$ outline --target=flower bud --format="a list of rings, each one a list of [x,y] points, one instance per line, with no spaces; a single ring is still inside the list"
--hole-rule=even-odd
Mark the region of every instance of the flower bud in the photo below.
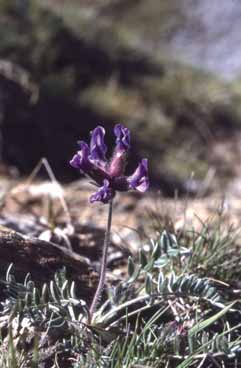
[[[124,175],[126,165],[127,161],[127,153],[123,151],[123,152],[115,150],[111,161],[108,169],[108,173],[110,176],[111,177],[119,177]]]

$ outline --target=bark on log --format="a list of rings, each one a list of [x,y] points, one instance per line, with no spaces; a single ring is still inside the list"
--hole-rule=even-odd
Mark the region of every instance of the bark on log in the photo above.
[[[84,257],[68,249],[57,244],[24,235],[6,227],[0,226],[0,255],[1,277],[4,277],[4,274],[9,264],[13,262],[16,279],[20,281],[30,272],[32,280],[39,284],[47,282],[53,278],[55,272],[65,266],[68,278],[76,280],[77,285],[77,292],[81,298],[82,297],[92,293],[91,291],[86,292],[90,285],[91,272],[90,263],[87,257]]]

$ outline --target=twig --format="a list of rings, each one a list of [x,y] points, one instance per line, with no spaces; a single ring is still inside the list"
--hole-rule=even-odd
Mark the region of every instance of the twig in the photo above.
[[[51,182],[61,189],[60,193],[62,193],[62,189],[61,185],[56,178],[52,169],[47,159],[43,157],[40,160],[29,176],[26,181],[23,185],[26,187],[30,186],[33,181],[39,172],[42,166],[44,167],[48,175]],[[67,217],[67,223],[70,227],[71,225],[71,219],[69,210],[63,195],[59,193],[59,200],[64,211]],[[22,188],[22,184],[21,184],[11,190],[10,194],[13,194],[18,191],[18,188]]]
[[[208,355],[209,354],[205,354],[203,357],[203,358],[197,368],[201,368],[206,360]]]

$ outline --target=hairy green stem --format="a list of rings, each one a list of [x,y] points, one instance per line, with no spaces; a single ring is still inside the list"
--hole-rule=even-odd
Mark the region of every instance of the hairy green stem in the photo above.
[[[113,202],[114,201],[110,200],[109,205],[107,227],[105,235],[101,265],[100,276],[98,286],[95,293],[90,309],[90,320],[91,322],[94,312],[95,312],[98,301],[100,299],[101,295],[105,282],[106,275],[107,261],[107,254],[110,241],[110,234],[112,219],[112,210]]]

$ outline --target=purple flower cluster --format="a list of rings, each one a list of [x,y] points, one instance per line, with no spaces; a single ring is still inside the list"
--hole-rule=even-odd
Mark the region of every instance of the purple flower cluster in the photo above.
[[[100,201],[107,204],[115,195],[116,191],[126,191],[130,189],[134,189],[141,192],[145,192],[149,188],[148,167],[148,163],[147,159],[142,159],[137,168],[131,176],[125,176],[125,169],[127,161],[127,154],[130,147],[130,133],[129,129],[118,123],[114,128],[114,133],[116,137],[116,145],[111,159],[107,161],[106,157],[107,147],[104,142],[105,130],[102,126],[97,126],[91,133],[90,145],[89,145],[83,141],[78,142],[80,149],[74,156],[70,162],[71,166],[80,170],[81,173],[91,178],[99,187],[98,191],[90,196],[90,202]]]

